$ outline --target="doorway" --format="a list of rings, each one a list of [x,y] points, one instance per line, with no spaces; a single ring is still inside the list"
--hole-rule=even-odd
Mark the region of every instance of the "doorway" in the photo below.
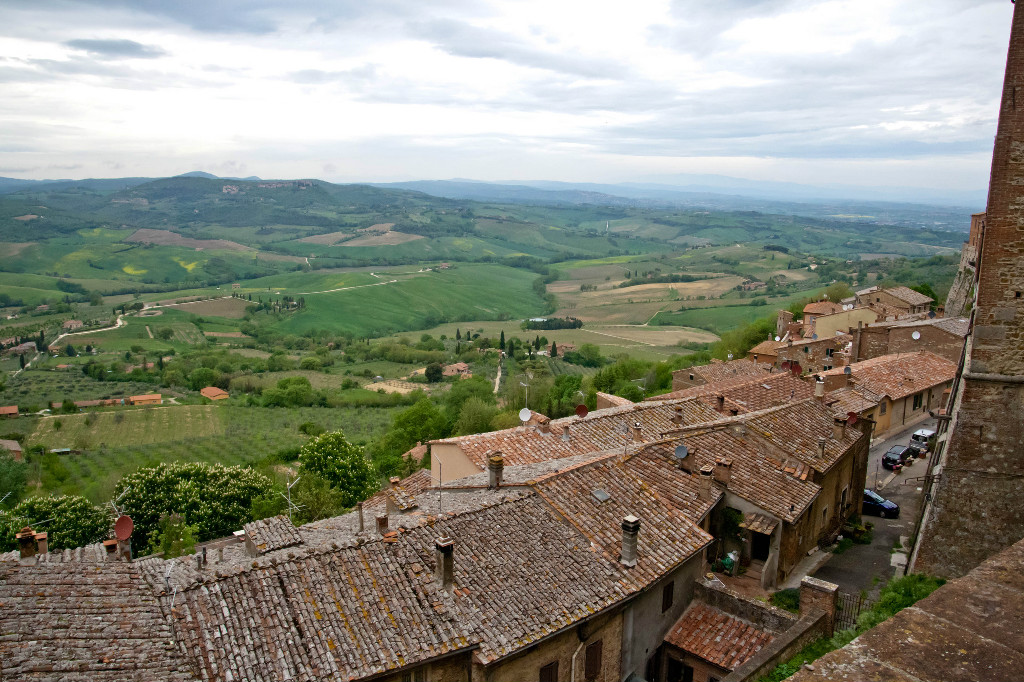
[[[767,561],[770,552],[771,540],[771,536],[762,533],[752,532],[751,549],[751,555],[753,560]]]

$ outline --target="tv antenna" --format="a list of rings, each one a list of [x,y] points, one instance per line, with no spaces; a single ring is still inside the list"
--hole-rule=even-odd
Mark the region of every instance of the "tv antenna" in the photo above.
[[[528,394],[529,386],[528,382],[519,381],[521,386],[525,387],[525,408],[523,408],[528,410]]]
[[[291,499],[291,488],[301,479],[301,475],[286,485],[287,493],[287,497],[282,493],[278,493],[287,501],[288,509],[289,521],[292,521],[292,516],[293,512],[298,512],[305,505],[294,505]]]
[[[123,508],[118,508],[117,503],[126,495],[130,492],[131,488],[127,488],[115,499],[110,502],[113,508],[115,513],[119,518],[124,516]]]

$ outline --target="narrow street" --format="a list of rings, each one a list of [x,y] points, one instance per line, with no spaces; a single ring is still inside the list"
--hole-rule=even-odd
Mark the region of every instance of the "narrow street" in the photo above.
[[[874,538],[870,545],[854,545],[841,554],[834,554],[814,575],[819,578],[839,585],[841,591],[857,595],[864,590],[871,599],[877,597],[878,591],[896,572],[893,550],[899,542],[907,542],[913,530],[923,489],[923,482],[914,480],[926,474],[926,459],[920,459],[896,475],[880,466],[882,455],[893,445],[906,445],[914,431],[922,428],[935,429],[936,420],[931,418],[893,433],[883,440],[876,440],[871,448],[868,466],[867,487],[900,506],[900,517],[896,519],[883,519],[876,516],[863,516],[862,521],[874,523]],[[881,488],[876,486],[876,481],[882,484]]]

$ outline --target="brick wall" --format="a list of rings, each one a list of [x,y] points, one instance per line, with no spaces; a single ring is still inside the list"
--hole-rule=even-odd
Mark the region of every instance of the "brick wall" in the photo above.
[[[982,237],[973,333],[961,386],[962,400],[953,422],[950,439],[938,462],[941,475],[933,490],[932,503],[926,507],[922,531],[914,553],[913,570],[949,577],[960,577],[991,554],[1020,540],[1024,533],[1024,430],[1019,417],[1024,409],[1024,215],[1021,208],[1024,177],[1024,9],[1015,4],[1002,99],[993,156],[986,216]]]

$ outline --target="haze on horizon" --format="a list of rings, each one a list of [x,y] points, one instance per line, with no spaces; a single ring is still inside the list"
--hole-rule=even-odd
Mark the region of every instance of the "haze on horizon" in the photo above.
[[[1004,0],[864,0],[860,2],[773,0],[590,2],[347,1],[219,0],[197,3],[154,0],[84,0],[0,7],[0,175],[23,178],[165,176],[200,169],[221,175],[320,178],[337,182],[464,178],[483,180],[539,179],[578,182],[664,181],[679,173],[709,173],[754,179],[818,184],[893,185],[943,190],[972,190],[986,187],[1013,4]]]

